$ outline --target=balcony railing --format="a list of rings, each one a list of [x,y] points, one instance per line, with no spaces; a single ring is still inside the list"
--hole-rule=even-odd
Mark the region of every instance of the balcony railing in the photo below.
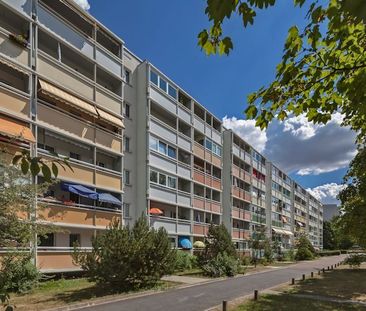
[[[214,188],[218,190],[221,190],[221,180],[208,174],[206,174],[203,172],[199,170],[195,169],[194,172],[193,177],[194,181],[196,181],[202,184],[204,184],[210,187]]]
[[[249,239],[250,237],[250,231],[245,229],[232,228],[232,237],[235,239]]]
[[[217,201],[206,199],[202,197],[198,196],[195,196],[193,201],[193,205],[195,208],[204,210],[209,211],[215,213],[221,213],[221,203]]]
[[[234,207],[232,209],[232,217],[235,218],[239,219],[246,220],[250,221],[251,219],[251,213],[249,211],[245,211],[245,210]]]

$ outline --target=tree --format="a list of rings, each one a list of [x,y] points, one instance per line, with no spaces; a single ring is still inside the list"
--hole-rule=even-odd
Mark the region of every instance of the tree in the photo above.
[[[342,233],[349,237],[357,244],[362,247],[366,248],[366,232],[365,228],[366,222],[366,149],[362,148],[358,153],[352,162],[345,178],[346,188],[340,192],[339,197],[342,203],[341,210],[341,216],[338,222],[339,227]]]
[[[275,117],[281,121],[290,116],[304,115],[310,122],[327,124],[334,113],[340,113],[343,119],[342,126],[348,126],[357,133],[358,154],[352,163],[349,171],[345,178],[346,187],[339,196],[342,204],[343,215],[340,220],[343,231],[362,245],[366,245],[366,234],[362,229],[366,222],[365,178],[366,154],[365,150],[366,138],[366,90],[364,86],[366,82],[366,2],[362,0],[327,0],[320,2],[312,0],[294,0],[295,6],[303,7],[309,5],[305,17],[308,22],[304,29],[294,26],[289,29],[283,52],[282,60],[276,68],[276,75],[273,82],[248,96],[248,106],[245,111],[248,118],[256,120],[256,125],[264,130]],[[233,42],[229,36],[224,36],[222,24],[236,14],[242,18],[244,27],[253,24],[257,11],[275,5],[277,0],[235,0],[229,1],[207,0],[206,14],[212,23],[209,30],[205,29],[198,35],[198,43],[207,54],[229,54],[233,47]]]
[[[313,246],[307,237],[306,234],[301,234],[296,242],[297,250],[295,257],[296,260],[310,260],[314,258],[316,252]]]
[[[204,251],[200,254],[199,259],[201,265],[212,259],[217,257],[220,254],[226,253],[229,257],[237,258],[237,253],[235,248],[230,234],[224,224],[216,225],[211,224],[209,228],[207,236],[205,239],[205,247]]]
[[[230,276],[237,274],[238,268],[237,252],[232,241],[231,235],[227,229],[224,224],[216,225],[211,224],[209,228],[207,236],[205,239],[205,249],[198,256],[198,264],[203,270],[206,275],[213,277],[217,277],[225,275]]]
[[[260,258],[265,247],[265,242],[267,238],[266,235],[266,230],[264,226],[259,227],[261,228],[256,228],[256,229],[252,234],[252,238],[249,243],[253,253],[252,259],[256,268],[259,258]]]
[[[167,232],[163,227],[158,230],[151,228],[150,229],[145,216],[141,216],[136,222],[132,228],[124,227],[117,221],[111,224],[109,229],[93,238],[91,252],[81,251],[76,248],[73,255],[75,263],[79,264],[91,280],[95,281],[100,284],[109,286],[113,290],[126,290],[153,286],[159,281],[162,276],[170,272],[174,269],[176,254],[175,250],[171,249],[170,241]]]
[[[327,250],[333,250],[337,249],[337,245],[335,233],[334,229],[331,222],[329,221],[324,221],[323,224],[323,248]]]

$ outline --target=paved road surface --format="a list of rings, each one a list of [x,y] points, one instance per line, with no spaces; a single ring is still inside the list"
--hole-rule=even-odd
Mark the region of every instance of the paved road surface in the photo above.
[[[344,259],[345,255],[335,256],[323,258],[313,261],[300,263],[276,270],[272,270],[261,273],[234,278],[227,279],[220,281],[203,284],[181,289],[177,289],[142,297],[133,298],[118,302],[113,302],[97,306],[83,308],[83,310],[90,311],[174,311],[201,311],[219,304],[224,300],[231,300],[252,293],[254,289],[263,290],[288,281],[292,278],[300,279],[303,273],[309,275],[311,271],[315,271],[337,263]]]

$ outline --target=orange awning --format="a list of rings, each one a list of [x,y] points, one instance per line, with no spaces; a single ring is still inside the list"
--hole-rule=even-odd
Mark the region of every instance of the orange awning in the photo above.
[[[155,215],[163,215],[164,213],[163,211],[158,208],[151,208],[150,210],[150,214]]]
[[[98,108],[97,109],[97,113],[98,111],[99,118],[109,123],[111,123],[115,126],[122,128],[124,128],[124,125],[121,119],[115,116],[110,113]]]
[[[28,142],[35,143],[36,141],[34,136],[29,128],[23,125],[11,120],[5,118],[1,116],[0,117],[0,134],[8,137],[26,141]]]
[[[42,93],[65,103],[72,106],[73,107],[91,115],[97,117],[98,115],[95,107],[91,104],[78,98],[75,96],[49,83],[39,79],[39,81]]]
[[[283,222],[286,223],[287,223],[287,218],[284,216],[281,217]]]

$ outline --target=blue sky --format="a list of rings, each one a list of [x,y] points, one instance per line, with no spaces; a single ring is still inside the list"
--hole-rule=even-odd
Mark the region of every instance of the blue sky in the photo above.
[[[334,193],[339,187],[347,165],[353,154],[353,134],[345,129],[340,129],[338,120],[324,127],[315,127],[306,123],[303,119],[294,119],[285,124],[275,124],[265,133],[260,133],[251,122],[243,120],[247,95],[270,82],[274,78],[276,64],[281,60],[283,44],[286,38],[288,28],[295,24],[301,26],[305,24],[305,9],[293,8],[293,1],[278,1],[277,6],[260,12],[256,18],[254,26],[244,30],[240,19],[236,18],[226,24],[224,28],[234,41],[234,51],[228,56],[206,56],[197,45],[197,34],[209,25],[204,13],[205,1],[189,0],[125,0],[121,1],[109,0],[89,0],[90,7],[89,12],[125,41],[127,47],[142,59],[147,59],[161,70],[212,112],[219,118],[227,117],[225,125],[238,131],[252,144],[270,158],[306,188],[314,188],[324,192],[326,199],[334,200]],[[332,136],[337,142],[331,144]],[[86,3],[88,0],[74,0]],[[296,156],[291,155],[295,149]]]

